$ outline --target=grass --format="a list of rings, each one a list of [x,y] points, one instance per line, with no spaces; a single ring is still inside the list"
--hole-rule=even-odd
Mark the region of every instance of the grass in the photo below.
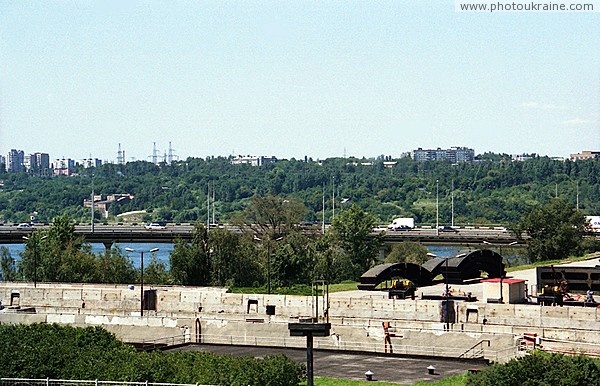
[[[600,257],[600,253],[593,253],[582,256],[578,257],[571,257],[564,259],[548,260],[540,261],[529,264],[515,266],[506,268],[507,272],[524,270],[538,267],[551,265],[555,265],[574,262],[587,260]]]
[[[401,385],[408,386],[408,385],[395,383],[375,381],[375,382],[351,380],[323,377],[316,377],[314,381],[314,386],[371,386],[375,385],[380,386],[397,386]],[[459,375],[457,376],[453,376],[433,382],[419,382],[409,385],[411,386],[464,386],[466,378],[466,375]],[[306,382],[300,384],[301,386],[305,386]]]
[[[539,261],[531,264],[519,265],[505,268],[507,272],[517,271],[534,268],[540,266],[556,265],[566,263],[586,260],[600,257],[600,253],[594,253],[579,257],[570,257],[566,259]],[[302,284],[298,284],[290,287],[272,288],[271,291],[272,294],[287,295],[295,295],[310,296],[312,290],[310,285]],[[329,293],[337,292],[357,290],[358,282],[352,281],[343,281],[343,282],[329,285]],[[261,287],[230,287],[228,292],[234,293],[255,294],[266,294],[268,293],[266,285]],[[441,275],[435,279],[442,279]]]
[[[271,287],[271,294],[286,295],[297,295],[310,296],[312,293],[312,289],[310,285],[302,284],[298,284],[290,287]],[[228,292],[234,293],[255,294],[267,294],[268,292],[267,287],[264,286],[260,287],[230,287]],[[358,283],[354,281],[343,281],[343,282],[329,285],[329,292],[336,292],[356,290]]]

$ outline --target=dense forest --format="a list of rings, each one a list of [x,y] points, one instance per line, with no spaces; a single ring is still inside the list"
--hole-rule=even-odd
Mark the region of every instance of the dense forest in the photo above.
[[[326,222],[330,222],[333,215],[335,194],[335,212],[355,203],[374,216],[379,223],[385,223],[396,217],[414,217],[417,224],[434,224],[436,219],[436,196],[439,202],[440,223],[450,223],[453,213],[455,224],[508,224],[519,221],[523,214],[555,197],[559,197],[588,215],[600,215],[600,160],[562,161],[541,157],[522,162],[511,161],[509,156],[486,153],[477,157],[477,162],[454,165],[443,161],[416,162],[408,158],[398,159],[393,167],[386,168],[383,161],[393,161],[388,157],[381,156],[376,159],[332,158],[321,161],[289,159],[258,166],[232,164],[230,159],[222,157],[193,158],[168,164],[157,165],[143,161],[131,162],[123,165],[107,164],[97,168],[79,169],[76,176],[41,177],[20,173],[0,173],[0,222],[25,222],[35,213],[40,221],[49,222],[56,216],[65,214],[78,221],[90,221],[90,209],[83,206],[83,201],[90,198],[93,186],[95,194],[131,194],[135,197],[127,205],[111,205],[109,221],[116,221],[115,215],[125,212],[147,210],[144,221],[189,222],[206,221],[208,200],[218,222],[226,222],[244,209],[252,197],[268,195],[299,199],[306,207],[305,222],[318,222],[322,221],[324,201]]]

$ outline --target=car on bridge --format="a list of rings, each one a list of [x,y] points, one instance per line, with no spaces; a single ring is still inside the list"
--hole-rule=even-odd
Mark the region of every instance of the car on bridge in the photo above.
[[[150,223],[145,225],[145,229],[150,230],[162,230],[166,229],[166,226],[159,223]]]
[[[459,230],[450,226],[443,226],[438,228],[438,230],[441,232],[445,232],[458,233],[459,231]]]
[[[22,223],[16,226],[17,229],[32,229],[35,227],[32,224],[28,223]]]

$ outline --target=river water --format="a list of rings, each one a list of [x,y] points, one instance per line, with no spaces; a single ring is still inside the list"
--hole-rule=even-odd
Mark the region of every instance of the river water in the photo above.
[[[165,263],[168,268],[169,266],[170,254],[173,249],[173,243],[122,243],[113,245],[113,249],[117,247],[121,249],[123,253],[128,254],[133,262],[135,268],[140,268],[141,256],[139,252],[144,251],[145,266],[154,258],[161,262]],[[501,254],[510,265],[514,265],[525,262],[524,252],[525,248],[512,248],[502,247],[498,248],[492,247],[491,249]],[[460,251],[468,248],[458,245],[425,245],[432,254],[441,257],[449,257],[454,255]],[[11,255],[16,261],[20,260],[20,254],[24,249],[24,244],[0,244],[0,247],[4,246],[7,247]],[[104,245],[100,243],[91,243],[93,253],[104,253],[105,249]],[[126,252],[124,248],[131,248],[137,252]],[[156,252],[150,253],[147,252],[156,248],[160,249]]]

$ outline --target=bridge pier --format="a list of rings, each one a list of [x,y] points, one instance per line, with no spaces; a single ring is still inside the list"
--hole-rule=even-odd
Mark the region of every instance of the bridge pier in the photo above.
[[[114,241],[112,240],[107,240],[102,242],[105,247],[107,253],[111,248],[114,243]]]

